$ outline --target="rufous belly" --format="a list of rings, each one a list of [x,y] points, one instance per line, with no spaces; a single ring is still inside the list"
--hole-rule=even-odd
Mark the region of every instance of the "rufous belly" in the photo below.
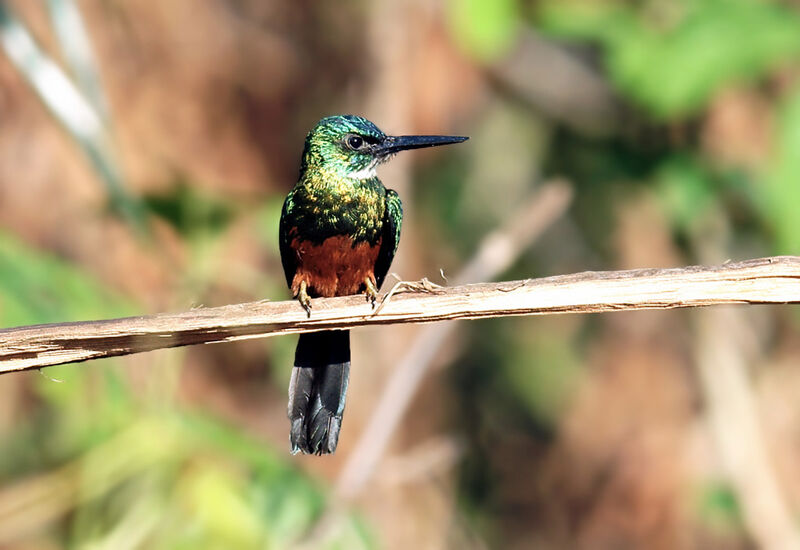
[[[315,244],[295,237],[290,244],[297,257],[297,267],[291,286],[293,294],[297,296],[302,281],[306,282],[308,295],[313,296],[330,297],[357,294],[365,290],[365,282],[368,277],[375,284],[374,270],[380,247],[380,242],[372,246],[365,242],[360,242],[354,246],[351,238],[345,235],[329,237],[320,244]]]

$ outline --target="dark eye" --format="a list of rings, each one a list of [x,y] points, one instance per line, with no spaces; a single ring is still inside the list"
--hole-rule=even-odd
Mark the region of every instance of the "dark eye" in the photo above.
[[[346,143],[349,148],[353,150],[357,150],[361,148],[364,144],[364,139],[359,136],[355,135],[351,135],[346,138]]]

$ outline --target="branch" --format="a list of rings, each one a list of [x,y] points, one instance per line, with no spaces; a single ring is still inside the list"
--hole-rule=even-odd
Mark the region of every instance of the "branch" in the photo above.
[[[310,319],[295,301],[257,302],[194,310],[188,312],[96,321],[31,326],[0,330],[0,373],[181,346],[331,329],[348,329],[361,326],[537,314],[576,313],[706,306],[719,304],[766,303],[800,303],[800,257],[786,256],[757,259],[711,267],[696,267],[582,273],[522,281],[443,287],[427,284],[399,283],[400,289],[373,311],[361,296],[313,299],[313,313]]]

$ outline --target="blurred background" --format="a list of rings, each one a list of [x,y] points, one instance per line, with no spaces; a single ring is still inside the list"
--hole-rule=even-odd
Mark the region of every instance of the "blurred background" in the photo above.
[[[310,2],[267,0],[18,0],[0,3],[0,327],[171,311],[288,296],[278,255],[277,224],[283,197],[295,182],[305,134],[320,117],[343,112],[364,115],[392,134],[430,133],[471,135],[464,145],[401,155],[380,170],[383,182],[401,193],[407,215],[394,271],[402,279],[447,282],[537,277],[578,271],[705,264],[800,251],[800,3],[793,0],[442,0]],[[286,387],[296,338],[286,337],[163,351],[0,377],[0,548],[84,548],[798,548],[800,504],[800,318],[792,307],[741,308],[533,317],[359,330],[354,333],[351,384],[339,450],[332,458],[289,455]]]

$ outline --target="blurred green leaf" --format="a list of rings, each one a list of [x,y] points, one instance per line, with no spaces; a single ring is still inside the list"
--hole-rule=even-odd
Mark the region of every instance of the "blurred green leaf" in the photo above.
[[[800,51],[800,17],[793,11],[776,3],[756,0],[705,0],[693,2],[682,2],[672,7],[682,11],[676,21],[659,28],[658,21],[649,20],[630,4],[571,1],[548,1],[539,12],[539,22],[544,30],[566,38],[596,41],[604,47],[606,63],[611,77],[623,92],[661,118],[688,115],[702,107],[717,90],[733,81],[757,78],[770,68]]]
[[[509,390],[525,407],[530,415],[544,425],[553,425],[567,405],[577,376],[580,372],[580,359],[576,354],[572,334],[568,331],[561,330],[558,323],[543,323],[538,320],[526,320],[521,322],[518,331],[519,336],[513,340],[502,371]]]
[[[277,251],[277,243],[279,227],[279,222],[282,210],[284,199],[283,195],[277,195],[273,194],[265,199],[261,204],[256,214],[257,224],[254,228],[258,236],[261,243],[266,247],[270,247]]]
[[[251,507],[246,501],[243,494],[245,485],[244,480],[229,470],[211,462],[204,462],[195,465],[183,475],[179,483],[178,492],[179,498],[188,510],[193,522],[214,541],[228,548],[258,548],[263,537],[261,526]]]
[[[709,483],[700,490],[696,503],[697,512],[703,523],[717,531],[727,532],[740,530],[742,520],[740,506],[735,494],[729,486],[719,483]]]
[[[324,501],[320,490],[307,478],[292,468],[281,451],[276,451],[254,441],[228,426],[209,417],[197,415],[183,417],[184,427],[202,446],[215,449],[247,466],[251,472],[250,492],[251,505],[258,510],[262,522],[266,525],[269,538],[277,543],[284,542],[300,535],[322,511]]]
[[[77,267],[48,253],[37,250],[7,234],[0,233],[0,327],[94,319],[131,315],[138,310],[132,303],[108,289],[97,280]],[[58,412],[38,429],[46,430],[48,435],[33,451],[47,461],[50,457],[64,457],[84,449],[106,437],[126,420],[128,400],[122,397],[128,393],[119,385],[118,372],[108,368],[97,382],[107,381],[109,389],[115,387],[116,400],[85,393],[95,371],[86,368],[76,369],[73,365],[46,368],[31,381],[37,396]],[[22,468],[27,466],[20,462],[14,468]]]
[[[691,158],[681,155],[666,160],[655,176],[658,195],[673,224],[678,230],[687,231],[691,225],[709,206],[714,199],[713,183],[702,168]]]
[[[783,254],[800,254],[800,217],[797,213],[797,206],[800,202],[800,88],[797,88],[786,100],[779,110],[777,120],[778,124],[775,153],[768,172],[763,190],[762,210],[768,226],[772,227],[774,235],[776,252]]]
[[[183,235],[187,237],[219,233],[225,229],[233,218],[234,212],[233,204],[223,198],[208,193],[184,180],[180,179],[165,193],[150,195],[144,198],[145,205],[148,209],[165,220],[173,226]]]
[[[506,53],[515,42],[519,23],[519,8],[517,0],[450,0],[447,5],[447,19],[452,33],[456,41],[463,49],[476,58],[482,61],[489,61],[497,58]]]
[[[4,326],[11,326],[90,319],[131,314],[136,310],[131,302],[113,293],[92,277],[76,267],[47,253],[38,251],[6,234],[0,233],[0,323]]]
[[[635,11],[624,4],[612,1],[604,2],[597,2],[577,0],[558,1],[554,0],[545,0],[539,4],[536,13],[536,23],[542,30],[562,38],[574,40],[589,40],[596,41],[604,45],[610,45],[627,34],[641,29]]]

